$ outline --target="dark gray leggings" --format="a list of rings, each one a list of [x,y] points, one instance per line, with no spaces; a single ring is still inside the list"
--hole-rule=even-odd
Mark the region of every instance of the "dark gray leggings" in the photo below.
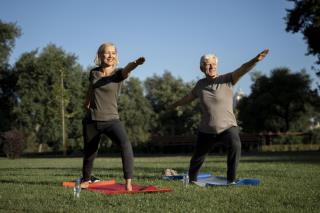
[[[198,173],[204,161],[206,156],[210,151],[213,146],[216,142],[220,142],[226,145],[228,153],[227,158],[227,178],[229,182],[236,180],[236,173],[241,153],[241,143],[239,135],[239,131],[238,127],[232,127],[219,134],[209,134],[201,132],[198,133],[197,141],[195,150],[190,162],[189,173],[190,181],[196,181]]]
[[[133,176],[133,154],[132,147],[128,139],[127,134],[123,125],[119,120],[105,121],[93,121],[85,117],[82,122],[83,126],[84,148],[83,168],[82,171],[83,175],[83,179],[86,181],[90,179],[93,166],[94,159],[96,158],[98,150],[101,135],[104,134],[108,137],[121,148],[122,165],[124,177],[126,179],[131,179]]]

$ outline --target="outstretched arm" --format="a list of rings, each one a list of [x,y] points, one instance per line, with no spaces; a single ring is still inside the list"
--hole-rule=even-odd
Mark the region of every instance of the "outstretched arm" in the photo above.
[[[145,58],[143,57],[141,57],[136,60],[127,64],[127,66],[123,69],[122,74],[123,77],[126,78],[127,78],[130,72],[135,69],[138,65],[142,65],[145,61]]]
[[[189,103],[193,101],[196,97],[191,93],[189,93],[189,94],[185,96],[168,107],[168,109],[173,109],[179,106],[181,106]]]
[[[248,72],[254,67],[256,63],[264,59],[265,58],[269,51],[269,49],[265,49],[255,57],[246,63],[241,66],[241,67],[236,70],[232,72],[233,85],[235,85],[242,76]]]

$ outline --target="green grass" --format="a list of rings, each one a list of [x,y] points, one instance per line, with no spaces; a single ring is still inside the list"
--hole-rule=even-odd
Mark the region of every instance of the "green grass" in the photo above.
[[[283,212],[320,212],[320,152],[315,152],[304,153],[268,154],[242,156],[237,177],[244,178],[259,178],[262,182],[260,186],[254,186],[201,188],[196,186],[183,187],[181,181],[169,181],[160,179],[164,168],[171,168],[185,173],[191,156],[163,157],[135,157],[135,176],[134,183],[145,185],[155,185],[159,187],[171,187],[174,192],[162,193],[107,196],[102,194],[82,190],[80,199],[73,199],[73,189],[61,187],[62,181],[72,180],[80,176],[82,158],[35,158],[11,160],[0,158],[0,212],[153,212]],[[104,179],[115,179],[122,183],[122,172],[120,158],[98,157],[95,162],[94,171],[95,175]],[[225,176],[226,170],[226,156],[208,156],[200,172],[208,172]]]

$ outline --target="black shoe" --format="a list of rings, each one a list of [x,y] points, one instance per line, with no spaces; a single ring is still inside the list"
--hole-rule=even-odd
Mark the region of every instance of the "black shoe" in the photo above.
[[[91,176],[90,178],[90,182],[93,183],[95,183],[101,181],[100,179],[94,176]]]

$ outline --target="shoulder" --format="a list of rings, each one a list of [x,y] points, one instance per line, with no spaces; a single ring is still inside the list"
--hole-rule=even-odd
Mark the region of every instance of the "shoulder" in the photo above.
[[[206,84],[207,80],[206,78],[201,78],[203,79],[198,80],[195,85],[195,87],[198,87],[202,85]]]
[[[114,73],[117,73],[122,72],[123,68],[116,68]]]
[[[92,75],[100,71],[101,69],[101,67],[95,67],[91,69],[89,73],[91,74],[89,75]]]
[[[96,67],[92,69],[91,69],[89,73],[89,80],[91,81],[100,77],[101,74],[100,73],[101,67]]]
[[[112,75],[118,76],[122,76],[122,74],[123,68],[117,68],[114,70],[114,74]]]
[[[205,78],[201,78],[203,79],[198,80],[197,85],[199,83],[203,83],[207,81],[207,79]]]
[[[204,78],[199,80],[195,83],[195,85],[192,90],[191,94],[192,94],[197,97],[198,92],[204,88],[206,84],[206,79]]]
[[[232,81],[232,73],[228,73],[220,75],[215,79],[217,83],[228,83]]]
[[[115,80],[119,82],[124,80],[123,73],[122,74],[123,68],[116,68],[114,72],[113,76],[115,79]]]
[[[91,69],[90,72],[99,71],[101,70],[101,67],[95,67]]]

